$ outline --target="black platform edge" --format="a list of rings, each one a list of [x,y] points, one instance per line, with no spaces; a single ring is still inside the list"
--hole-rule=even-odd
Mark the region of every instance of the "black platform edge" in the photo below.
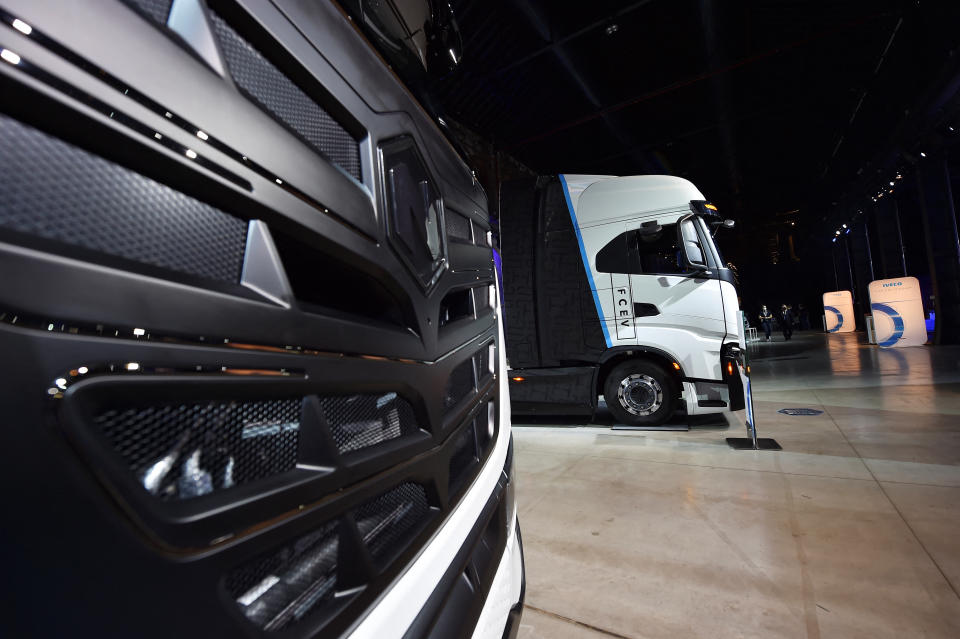
[[[750,438],[726,438],[727,443],[733,450],[783,450],[778,442],[771,438],[758,438],[754,447],[754,441]]]

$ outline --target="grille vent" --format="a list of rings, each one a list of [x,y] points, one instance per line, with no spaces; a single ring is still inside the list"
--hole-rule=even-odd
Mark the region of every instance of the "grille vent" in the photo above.
[[[474,432],[475,424],[472,423],[461,431],[454,446],[454,451],[449,464],[449,478],[448,482],[450,494],[455,494],[462,486],[470,471],[478,462],[477,450]]]
[[[138,262],[200,277],[231,282],[239,281],[246,239],[246,222],[159,183],[10,118],[0,114],[0,137],[3,141],[3,150],[0,154],[0,190],[3,194],[3,204],[0,208],[0,227]]]
[[[472,242],[471,231],[471,221],[466,217],[447,209],[445,212],[445,223],[447,235],[449,239],[463,241],[468,243]]]
[[[173,0],[124,0],[127,4],[139,9],[151,19],[159,25],[165,25],[167,21]]]
[[[290,627],[309,615],[322,609],[332,600],[336,585],[338,545],[337,524],[333,522],[299,538],[275,552],[260,557],[236,569],[227,576],[226,588],[247,618],[259,627],[268,631],[280,630]]]
[[[439,324],[442,327],[461,319],[472,317],[473,313],[471,303],[471,289],[463,289],[456,291],[452,291],[444,296],[441,301],[440,308]]]
[[[413,483],[404,483],[360,506],[354,513],[356,524],[362,539],[378,567],[383,568],[410,543],[419,531],[429,521],[430,511],[425,490],[421,485]]]
[[[474,287],[473,292],[474,296],[474,300],[477,316],[490,310],[490,288],[489,284],[484,286]]]
[[[472,359],[468,359],[463,362],[454,368],[448,380],[444,398],[445,407],[449,409],[454,407],[474,389],[473,368],[473,364]]]
[[[363,449],[417,432],[418,428],[414,412],[410,404],[395,392],[378,395],[357,395],[321,397],[319,401],[326,420],[330,427],[339,450],[342,453]]]
[[[296,467],[299,441],[301,398],[238,402],[216,401],[104,410],[93,421],[147,491],[165,501],[184,500],[288,472]]]
[[[359,149],[357,141],[329,114],[233,29],[221,16],[211,12],[210,17],[211,26],[221,46],[222,52],[235,83],[265,110],[296,133],[311,146],[356,179],[361,180]]]
[[[478,382],[481,382],[492,375],[491,366],[491,361],[494,355],[494,345],[491,343],[479,350],[475,356]]]

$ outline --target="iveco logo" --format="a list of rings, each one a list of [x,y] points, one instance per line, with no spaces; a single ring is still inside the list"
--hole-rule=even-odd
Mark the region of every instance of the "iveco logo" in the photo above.
[[[881,286],[883,287],[902,286],[902,282],[895,282],[891,283],[886,283]]]

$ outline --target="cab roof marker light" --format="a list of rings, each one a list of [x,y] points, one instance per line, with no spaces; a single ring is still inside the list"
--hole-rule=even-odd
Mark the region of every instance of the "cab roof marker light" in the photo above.
[[[14,52],[7,49],[0,49],[0,57],[4,60],[13,65],[18,65],[21,60],[20,56]]]
[[[706,205],[705,203],[705,208],[715,211],[717,211],[717,207],[715,205],[708,203]]]
[[[13,27],[25,35],[31,35],[33,28],[28,24],[19,19],[14,19],[12,23]]]

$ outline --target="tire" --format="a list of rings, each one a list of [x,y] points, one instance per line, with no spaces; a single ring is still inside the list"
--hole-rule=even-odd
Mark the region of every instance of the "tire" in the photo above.
[[[676,380],[661,367],[653,362],[637,360],[620,363],[608,375],[604,384],[604,398],[608,408],[617,422],[633,426],[659,426],[668,420],[674,412],[678,402],[679,392]]]

